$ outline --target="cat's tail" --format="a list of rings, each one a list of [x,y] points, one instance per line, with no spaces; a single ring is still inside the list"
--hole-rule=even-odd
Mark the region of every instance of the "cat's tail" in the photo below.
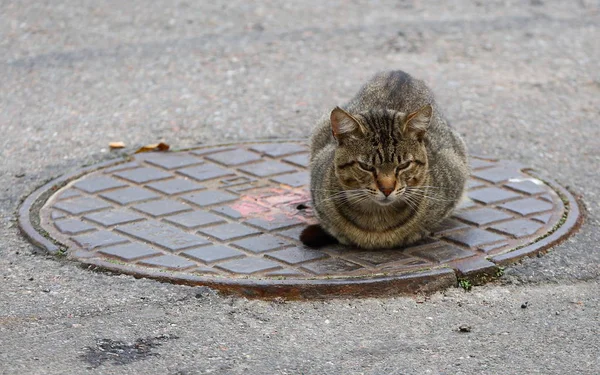
[[[319,248],[324,246],[338,243],[337,239],[332,236],[328,233],[318,224],[314,224],[306,227],[302,232],[300,236],[300,240],[307,246],[313,248]]]

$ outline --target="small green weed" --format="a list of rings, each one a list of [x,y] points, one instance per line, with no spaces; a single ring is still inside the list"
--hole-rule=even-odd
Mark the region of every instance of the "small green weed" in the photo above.
[[[459,287],[463,288],[466,291],[471,291],[472,287],[472,283],[469,280],[465,279],[460,279],[459,282]]]
[[[496,272],[496,277],[498,277],[498,278],[503,276],[504,275],[505,267],[498,267],[497,271]]]

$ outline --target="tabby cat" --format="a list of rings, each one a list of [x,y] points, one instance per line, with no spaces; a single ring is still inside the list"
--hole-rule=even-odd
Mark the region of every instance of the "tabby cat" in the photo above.
[[[299,237],[308,247],[318,247],[337,242],[367,249],[390,248],[408,245],[422,239],[443,219],[451,213],[463,196],[469,171],[465,144],[459,135],[449,127],[434,101],[432,93],[425,84],[402,71],[393,71],[376,74],[346,106],[336,108],[318,123],[311,140],[311,191],[314,210],[320,224],[307,227]]]

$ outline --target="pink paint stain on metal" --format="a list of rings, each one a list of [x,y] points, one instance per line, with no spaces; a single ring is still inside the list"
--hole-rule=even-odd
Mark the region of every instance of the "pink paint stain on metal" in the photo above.
[[[308,191],[300,189],[264,189],[253,193],[241,196],[239,200],[229,206],[246,218],[255,217],[259,217],[265,220],[270,221],[276,220],[282,216],[300,218],[306,221],[312,219],[312,212],[307,205],[310,201],[310,195]],[[297,208],[302,204],[303,209]]]
[[[242,198],[230,206],[232,209],[240,213],[244,217],[248,218],[249,217],[253,217],[260,216],[269,212],[269,209],[258,204],[254,202],[248,201],[244,198],[248,197],[242,197]]]
[[[298,202],[303,202],[307,200],[307,197],[304,195],[291,192],[287,192],[275,191],[275,195],[265,198],[264,201],[273,206],[278,207],[283,205],[287,203],[290,204]]]

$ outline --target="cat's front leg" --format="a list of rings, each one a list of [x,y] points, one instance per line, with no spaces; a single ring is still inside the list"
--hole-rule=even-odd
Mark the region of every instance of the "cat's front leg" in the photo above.
[[[404,238],[402,245],[404,246],[408,246],[413,244],[421,240],[426,237],[430,234],[430,232],[423,230],[419,230],[412,233],[411,233]]]
[[[342,236],[337,236],[336,238],[340,244],[347,246],[354,245],[351,241],[346,238]]]

